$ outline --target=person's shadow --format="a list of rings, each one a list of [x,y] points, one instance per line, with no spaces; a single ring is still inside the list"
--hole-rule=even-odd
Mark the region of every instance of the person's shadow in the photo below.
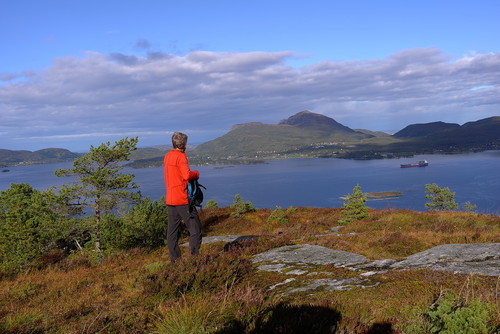
[[[328,307],[301,305],[298,306],[282,303],[263,311],[255,322],[255,328],[250,330],[242,323],[238,321],[228,322],[224,328],[217,332],[217,334],[239,334],[243,333],[254,334],[333,334],[337,332],[337,326],[341,319],[341,313]],[[391,324],[385,323],[381,323],[372,325],[368,330],[359,332],[365,334],[389,334],[394,333]]]
[[[278,334],[292,333],[321,334],[323,333],[328,334],[335,333],[337,324],[340,320],[340,313],[329,308],[318,306],[294,306],[281,303],[269,309],[265,310],[255,322],[255,329],[248,331],[244,324],[236,321],[226,324],[225,328],[216,334],[234,334],[238,333],[261,334],[269,333]]]

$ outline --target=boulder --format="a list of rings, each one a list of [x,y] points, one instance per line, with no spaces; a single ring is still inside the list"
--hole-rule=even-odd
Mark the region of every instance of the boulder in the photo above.
[[[263,262],[273,262],[286,263],[303,264],[326,265],[332,265],[338,267],[352,266],[369,261],[366,257],[358,254],[337,250],[315,245],[303,244],[293,245],[280,247],[258,254],[253,258],[252,262],[256,263]]]
[[[421,252],[411,255],[404,260],[395,263],[390,266],[391,269],[426,268],[434,270],[443,270],[463,274],[475,274],[491,276],[500,276],[500,243],[486,243],[484,244],[450,244],[437,246]]]

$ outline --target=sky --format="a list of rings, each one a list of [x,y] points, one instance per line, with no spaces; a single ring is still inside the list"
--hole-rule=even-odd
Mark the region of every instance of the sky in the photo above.
[[[238,0],[173,1],[169,0],[86,0],[64,1],[0,0],[0,149],[33,151],[54,146],[82,153],[102,143],[139,136],[139,147],[170,144],[171,133],[180,131],[189,135],[189,144],[198,144],[224,135],[236,124],[255,122],[274,124],[304,110],[326,115],[351,128],[393,133],[410,124],[441,121],[462,124],[500,114],[500,0],[330,0],[326,1]]]

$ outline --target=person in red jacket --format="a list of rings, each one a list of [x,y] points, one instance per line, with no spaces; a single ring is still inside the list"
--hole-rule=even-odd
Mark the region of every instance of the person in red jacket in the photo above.
[[[202,236],[201,231],[201,224],[195,207],[188,204],[187,186],[188,182],[199,178],[199,172],[195,170],[191,172],[185,152],[188,136],[179,132],[175,132],[172,136],[172,141],[173,149],[166,154],[164,158],[164,177],[166,188],[166,203],[168,207],[168,223],[167,242],[170,255],[170,259],[173,264],[177,258],[181,258],[181,253],[178,244],[181,220],[185,223],[190,235],[189,240],[189,252],[192,256],[198,254],[200,249]]]

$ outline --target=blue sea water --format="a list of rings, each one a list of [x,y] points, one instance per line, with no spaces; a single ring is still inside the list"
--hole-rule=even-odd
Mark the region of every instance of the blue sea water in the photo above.
[[[441,187],[448,187],[451,191],[456,193],[455,200],[461,206],[468,201],[477,206],[477,211],[483,213],[500,214],[500,151],[486,151],[487,152],[451,155],[423,155],[410,158],[362,161],[339,159],[289,159],[268,161],[264,164],[225,166],[191,166],[201,172],[200,183],[205,186],[205,201],[213,199],[222,207],[232,204],[235,195],[239,194],[243,199],[252,202],[256,208],[268,208],[298,206],[321,207],[341,207],[343,203],[341,197],[351,192],[357,184],[365,192],[401,191],[403,194],[400,198],[368,201],[368,206],[375,208],[402,208],[425,212],[425,184],[435,183]],[[61,168],[71,168],[72,163],[59,163],[6,168],[10,171],[0,174],[0,190],[8,189],[11,183],[28,183],[37,189],[43,190],[53,185],[58,186],[64,183],[70,183],[71,179],[54,177],[54,170]],[[157,199],[165,194],[162,168],[134,169],[125,168],[124,172],[134,174],[134,181],[140,184],[141,194]],[[400,168],[400,164],[416,162],[420,160],[429,160],[429,167]]]

